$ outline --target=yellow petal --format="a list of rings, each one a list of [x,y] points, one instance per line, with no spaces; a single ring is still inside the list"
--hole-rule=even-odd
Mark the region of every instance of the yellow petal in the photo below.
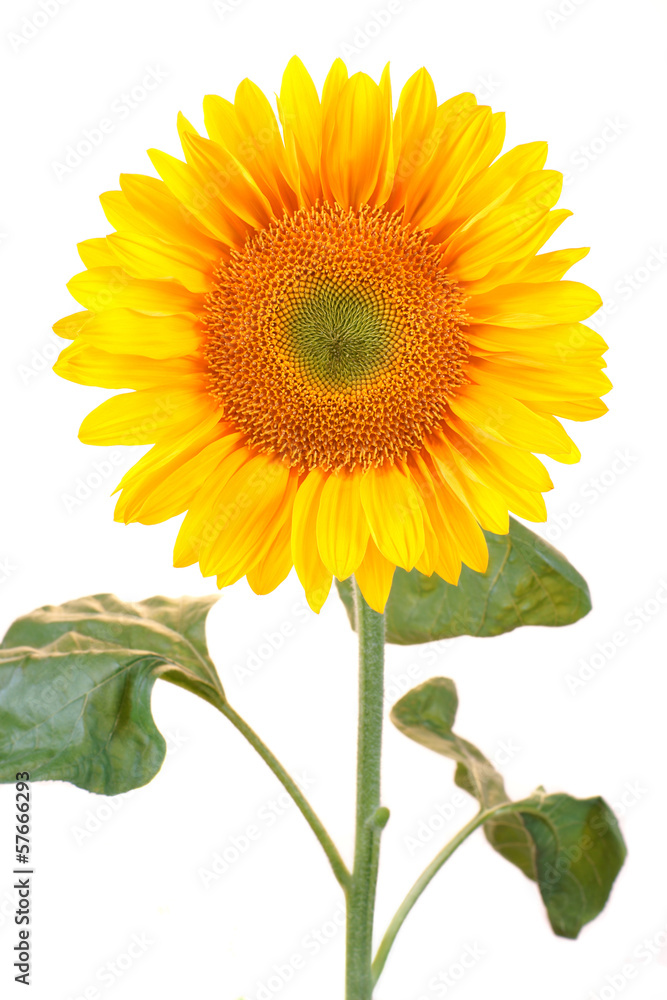
[[[288,518],[284,523],[275,539],[264,556],[247,574],[248,584],[256,595],[265,595],[276,589],[288,575],[292,568],[291,541],[291,523]]]
[[[185,433],[189,428],[198,424],[219,419],[212,397],[206,392],[205,384],[198,384],[191,378],[184,388],[184,380],[178,383],[114,396],[100,405],[85,418],[80,428],[79,439],[86,444],[110,445],[115,444],[135,445],[152,443],[165,436]]]
[[[355,572],[364,556],[370,531],[360,498],[361,470],[350,473],[331,474],[327,478],[321,493],[316,528],[317,545],[323,562],[329,571],[340,580],[345,579]]]
[[[479,324],[472,325],[466,329],[466,335],[471,343],[491,352],[507,355],[515,354],[539,357],[544,356],[561,364],[568,363],[573,360],[599,356],[606,351],[607,345],[600,335],[585,325],[578,323],[572,323],[522,329]]]
[[[488,213],[491,209],[503,203],[516,183],[522,176],[542,168],[547,156],[547,142],[534,142],[514,147],[489,166],[475,174],[461,189],[457,196],[447,219],[437,231],[435,237],[437,241],[443,241],[455,231]]]
[[[203,327],[196,317],[189,314],[162,316],[151,316],[129,309],[119,308],[106,310],[93,316],[80,331],[79,339],[99,349],[122,354],[134,353],[157,359],[180,357],[197,351],[203,340]]]
[[[133,278],[120,267],[99,267],[84,271],[74,276],[67,284],[67,288],[76,300],[94,313],[113,307],[123,307],[156,314],[169,314],[183,312],[199,313],[204,307],[204,296],[189,291],[178,282],[167,280],[152,280]]]
[[[369,523],[371,535],[382,554],[393,563],[409,571],[414,567],[423,550],[425,538],[422,505],[417,489],[407,474],[397,467],[386,462],[383,466],[366,470],[361,481],[361,500]]]
[[[280,104],[281,118],[284,134],[293,136],[300,174],[301,185],[307,195],[307,204],[312,205],[322,194],[319,169],[322,139],[322,112],[319,98],[313,81],[299,58],[295,56],[289,61],[283,76],[280,94]]]
[[[405,221],[410,221],[422,228],[438,227],[454,202],[460,189],[469,178],[497,155],[492,116],[489,108],[480,107],[444,136],[432,158],[423,169],[415,173],[409,182],[406,197]]]
[[[404,202],[408,181],[415,172],[426,163],[434,148],[434,141],[432,135],[437,109],[437,101],[435,89],[432,79],[424,67],[411,76],[401,91],[394,121],[394,143],[396,162],[394,185],[387,207],[392,212]]]
[[[527,450],[547,454],[569,450],[569,440],[560,426],[536,414],[524,404],[503,393],[497,392],[484,387],[471,384],[463,387],[449,400],[452,411],[463,420],[471,423],[489,438]]]
[[[210,178],[203,165],[200,171],[194,169],[192,165],[159,150],[152,149],[148,151],[151,161],[173,195],[205,228],[214,237],[229,247],[241,247],[251,227],[223,205],[220,198],[220,193],[231,174],[224,174],[222,165],[210,169]],[[190,133],[186,133],[186,138],[195,139]],[[221,177],[216,179],[216,168]]]
[[[236,90],[234,104],[240,125],[246,136],[246,143],[254,154],[252,163],[255,168],[253,174],[262,192],[269,200],[273,210],[279,215],[283,209],[294,211],[297,206],[297,199],[288,179],[289,172],[286,159],[284,146],[277,119],[266,96],[251,80],[245,78]]]
[[[219,523],[225,516],[224,512],[218,508],[217,502],[220,495],[236,471],[249,461],[252,455],[248,448],[242,446],[235,449],[223,459],[198,492],[191,503],[188,512],[181,525],[174,547],[173,565],[178,568],[188,566],[198,561],[202,546],[210,543],[217,535]]]
[[[583,320],[600,308],[602,301],[597,292],[582,283],[567,281],[539,283],[521,283],[502,286],[482,295],[474,296],[465,305],[474,322],[520,328],[535,327],[543,325],[568,323]]]
[[[389,596],[396,566],[383,556],[375,544],[372,538],[369,538],[367,548],[363,560],[355,571],[355,578],[366,602],[372,609],[381,614],[383,613]]]
[[[531,404],[533,409],[567,419],[578,421],[586,421],[598,418],[608,412],[608,406],[600,399],[594,398],[578,401],[560,400],[550,400],[536,401]]]
[[[157,524],[185,511],[206,480],[213,475],[220,462],[235,450],[242,436],[238,433],[232,433],[213,441],[161,479],[152,490],[147,492],[144,500],[131,518],[144,524]]]
[[[222,250],[222,244],[203,231],[197,220],[169,190],[164,181],[150,176],[135,174],[121,174],[120,178],[121,188],[129,203],[143,221],[136,231],[170,242],[194,247],[205,257],[212,262],[218,261]]]
[[[106,238],[96,238],[77,243],[77,249],[80,257],[84,265],[88,268],[110,266],[118,266],[119,261]]]
[[[140,278],[172,278],[180,282],[193,293],[207,293],[210,289],[214,264],[195,248],[167,243],[159,239],[139,234],[115,233],[107,238],[118,260],[131,275]]]
[[[204,360],[193,356],[158,360],[138,355],[112,353],[99,349],[80,339],[62,351],[53,369],[58,375],[76,383],[114,389],[139,389],[157,386],[166,382],[175,383],[179,378],[204,372]]]
[[[385,105],[378,85],[365,73],[356,73],[342,87],[337,103],[334,128],[328,145],[325,150],[329,180],[334,198],[343,208],[359,208],[361,204],[368,201],[377,184],[388,134],[388,125]]]
[[[320,170],[324,199],[328,201],[334,201],[329,178],[329,172],[328,151],[336,125],[336,119],[339,97],[342,90],[348,79],[347,69],[341,59],[337,58],[332,65],[324,83],[322,94],[322,138]]]
[[[299,487],[296,496],[292,516],[292,556],[297,575],[305,591],[309,605],[315,612],[319,612],[330,590],[333,575],[325,566],[320,555],[317,542],[317,523],[320,500],[327,476],[322,470],[315,468],[306,477]]]
[[[88,311],[80,311],[64,317],[56,322],[53,326],[53,330],[57,335],[63,339],[74,340],[78,335],[83,326],[91,319],[93,314]]]
[[[215,525],[210,542],[204,542],[199,553],[200,568],[204,576],[215,574],[223,579],[226,586],[246,573],[261,558],[268,534],[285,496],[290,479],[290,472],[280,459],[272,459],[257,453],[237,470],[228,481],[216,500],[215,511]]]

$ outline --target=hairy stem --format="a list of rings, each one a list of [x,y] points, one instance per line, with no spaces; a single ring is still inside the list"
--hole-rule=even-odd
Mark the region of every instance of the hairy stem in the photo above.
[[[383,708],[384,636],[384,616],[369,608],[355,580],[356,616],[359,644],[359,709],[358,726],[355,853],[352,875],[347,890],[346,1000],[372,1000],[373,984],[372,959],[374,911],[379,858],[380,837],[389,815],[387,810],[380,807],[380,785]]]

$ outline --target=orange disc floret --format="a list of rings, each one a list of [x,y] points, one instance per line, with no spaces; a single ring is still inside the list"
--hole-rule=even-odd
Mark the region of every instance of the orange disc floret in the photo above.
[[[328,470],[362,468],[405,459],[443,419],[449,396],[464,383],[468,352],[465,330],[467,319],[462,291],[441,265],[441,252],[429,242],[427,234],[402,223],[400,214],[364,205],[357,211],[325,203],[286,216],[249,240],[218,269],[206,308],[208,378],[210,389],[228,419],[247,436],[248,443],[263,452],[280,455],[303,472],[318,467]]]

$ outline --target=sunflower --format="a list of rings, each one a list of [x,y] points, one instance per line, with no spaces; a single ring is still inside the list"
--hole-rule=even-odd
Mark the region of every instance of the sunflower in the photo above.
[[[535,452],[569,464],[580,455],[558,418],[587,421],[607,411],[599,397],[610,389],[601,355],[606,346],[598,334],[581,323],[602,304],[596,291],[562,276],[588,249],[537,252],[571,212],[553,209],[562,188],[562,174],[545,168],[546,142],[522,144],[503,154],[504,118],[465,93],[438,104],[431,76],[422,68],[406,82],[394,115],[388,67],[377,84],[364,72],[349,76],[340,58],[331,67],[320,97],[302,62],[294,56],[285,70],[275,115],[265,95],[248,79],[239,84],[233,103],[214,95],[204,98],[205,138],[181,115],[177,122],[185,160],[150,149],[155,176],[121,174],[120,189],[100,196],[113,234],[78,245],[85,268],[67,287],[84,309],[56,323],[55,331],[71,341],[54,368],[72,382],[133,391],[113,396],[85,417],[79,436],[85,443],[153,445],[120,482],[116,520],[153,524],[186,512],[175,543],[174,565],[196,564],[222,588],[246,576],[255,593],[269,593],[295,568],[312,608],[319,612],[335,577],[355,576],[369,605],[383,611],[396,565],[457,583],[462,563],[484,572],[488,556],[483,530],[508,532],[508,510],[535,522],[546,518],[542,493],[553,486]]]

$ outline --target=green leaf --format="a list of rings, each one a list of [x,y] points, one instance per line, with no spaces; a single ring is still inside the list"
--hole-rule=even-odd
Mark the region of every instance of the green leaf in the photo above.
[[[514,804],[535,846],[537,880],[552,928],[557,935],[573,939],[577,937],[582,927],[596,917],[606,905],[613,884],[625,860],[627,850],[614,813],[602,798],[577,799],[565,794],[546,794],[539,789],[534,796]]]
[[[485,532],[489,550],[489,566],[483,575],[463,566],[458,586],[450,585],[436,575],[427,577],[415,570],[407,572],[397,567],[385,612],[387,641],[403,645],[421,643],[464,635],[491,636],[507,632],[524,625],[559,626],[574,623],[591,610],[590,594],[586,582],[561,553],[511,517],[509,534],[501,535]],[[352,626],[357,628],[351,580],[336,583]]]
[[[537,883],[553,930],[559,937],[576,938],[584,925],[596,917],[603,909],[627,852],[613,812],[601,798],[580,800],[564,794],[547,795],[541,788],[528,799],[513,803],[508,798],[501,775],[476,747],[453,732],[458,703],[455,685],[447,678],[433,678],[407,693],[392,709],[391,719],[400,731],[422,745],[457,762],[455,780],[457,785],[476,798],[483,810],[507,806],[501,812],[484,823],[486,837],[497,852]]]
[[[185,688],[219,707],[225,695],[205,643],[205,619],[215,598],[155,598],[139,603],[126,603],[111,595],[97,595],[55,606],[45,606],[13,622],[0,645],[0,782],[14,781],[16,771],[30,771],[32,780],[63,779],[90,791],[113,795],[144,785],[157,774],[167,749],[151,715],[151,692],[158,676]]]

